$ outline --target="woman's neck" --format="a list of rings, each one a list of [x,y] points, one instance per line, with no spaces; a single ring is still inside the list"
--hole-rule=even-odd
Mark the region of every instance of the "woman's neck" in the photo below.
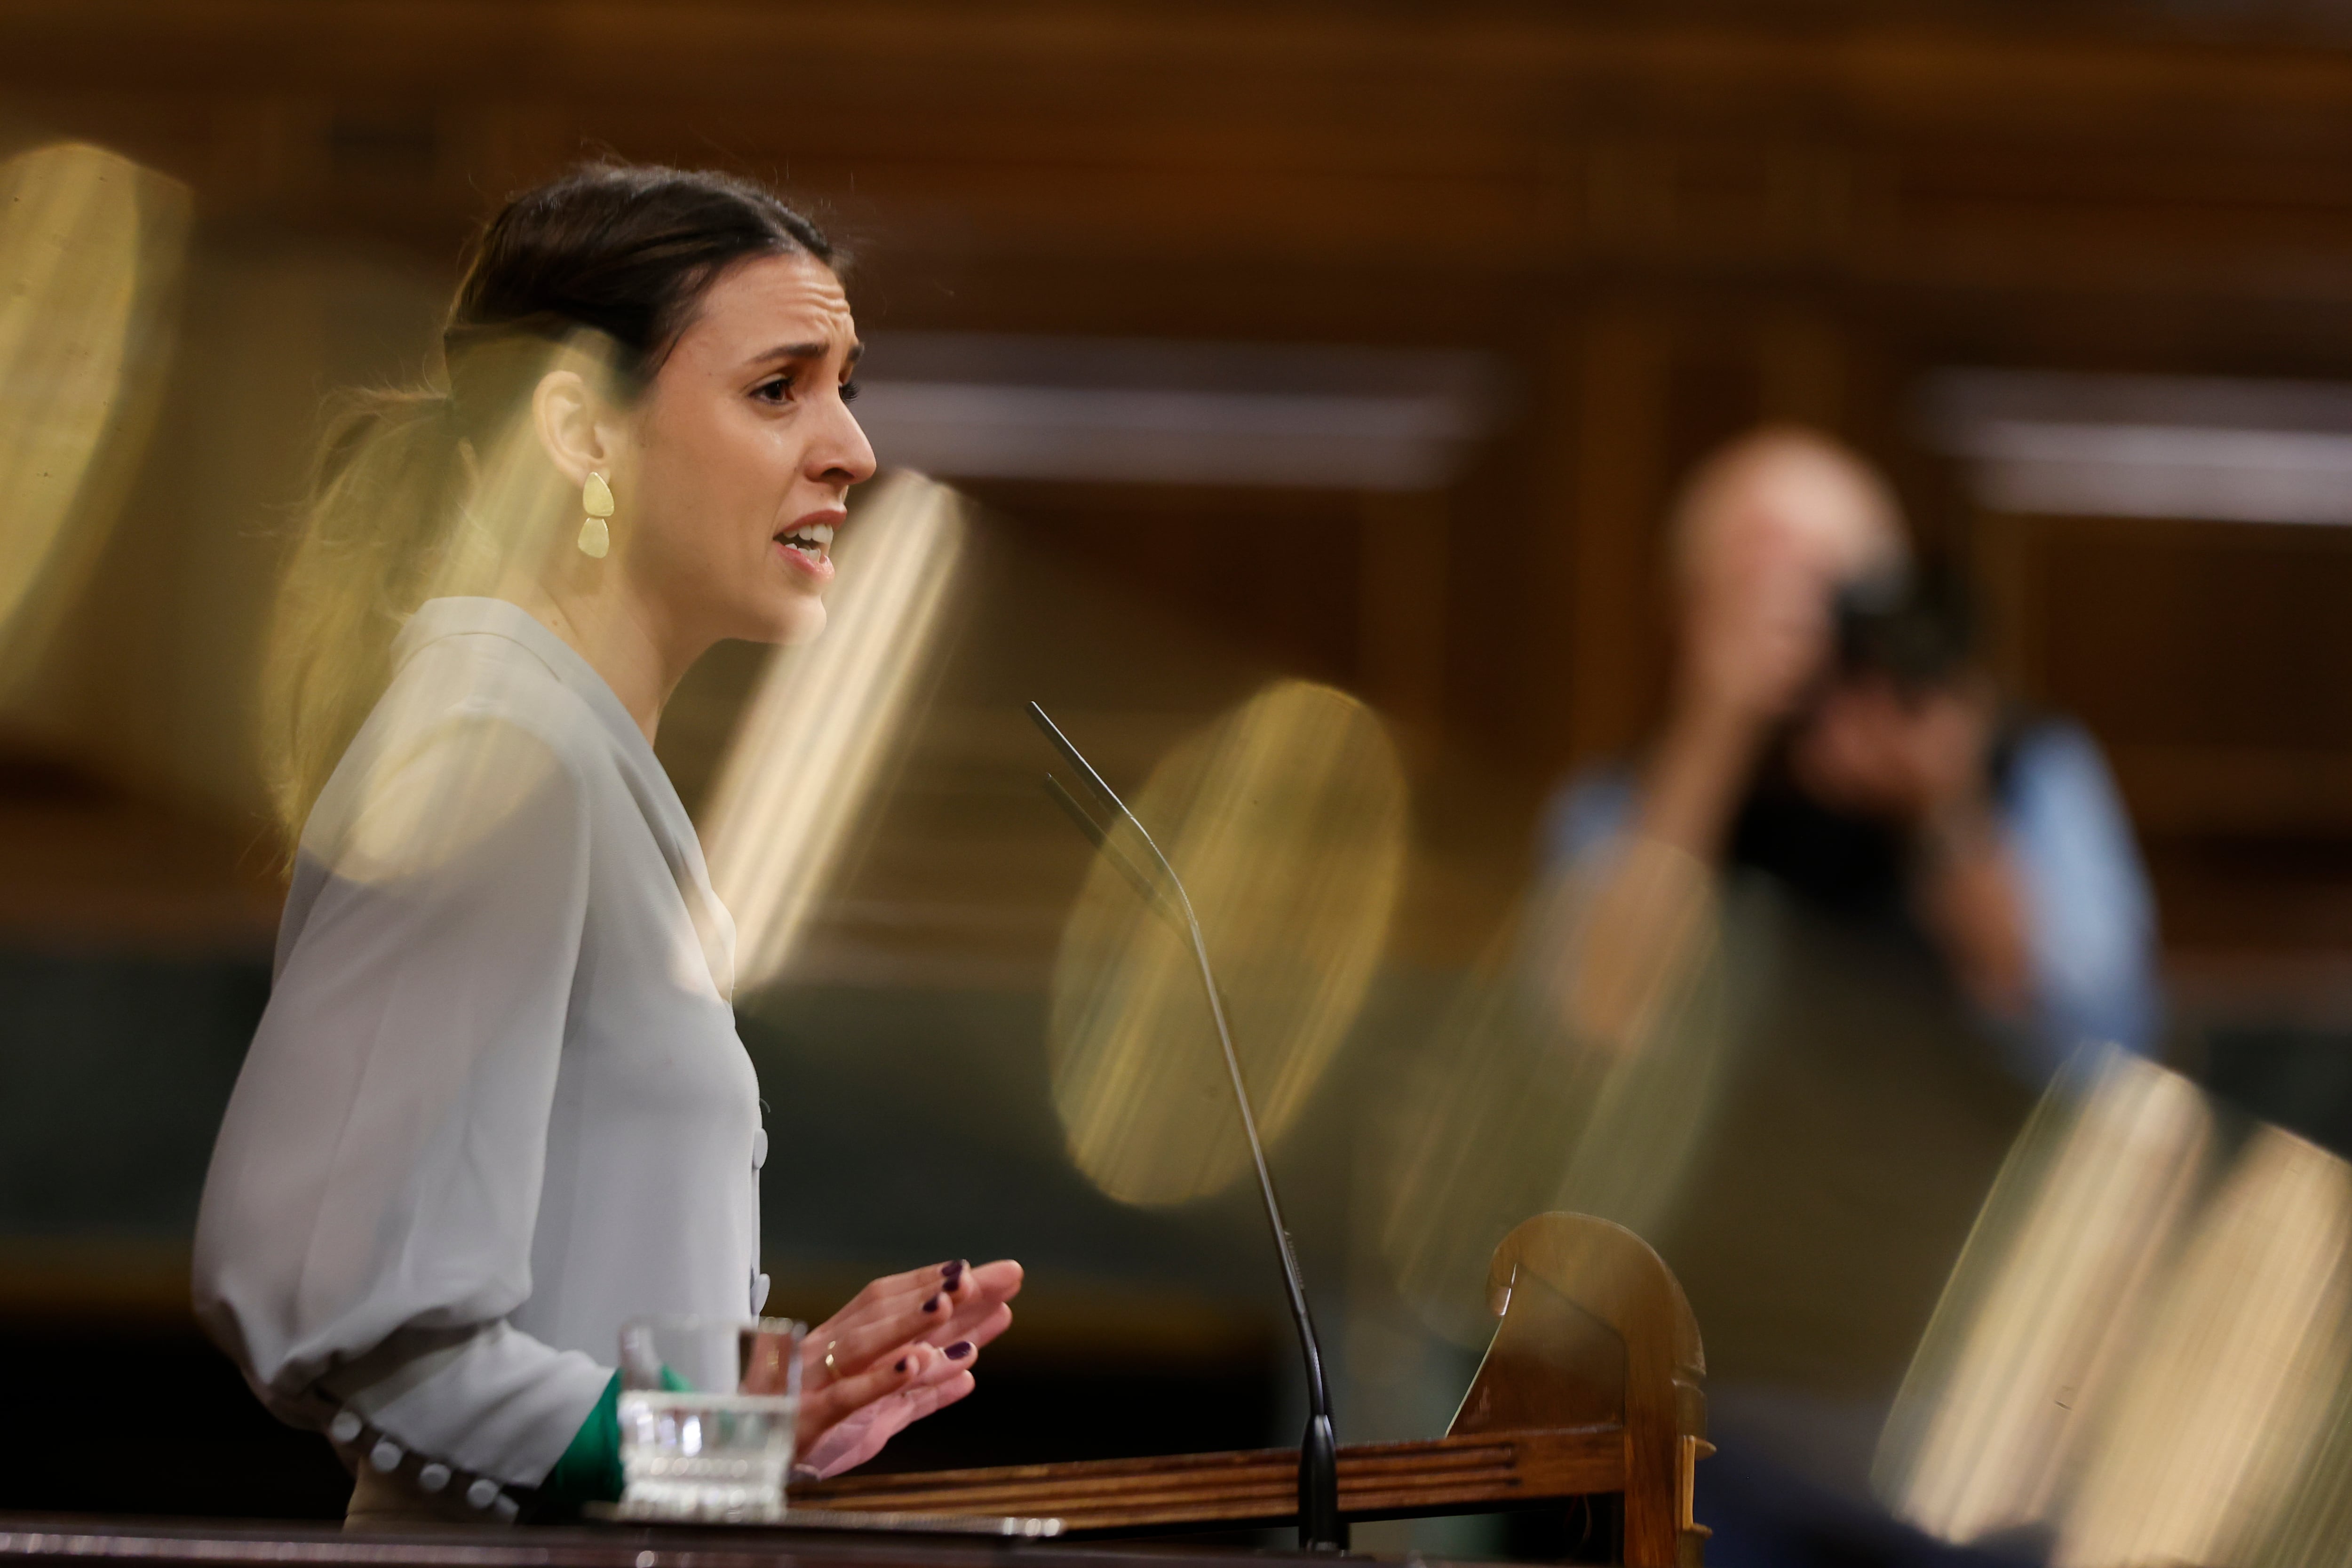
[[[500,595],[518,604],[573,648],[607,683],[650,743],[656,736],[662,711],[677,683],[707,647],[692,646],[642,595],[634,595],[617,574],[591,590],[528,582]]]

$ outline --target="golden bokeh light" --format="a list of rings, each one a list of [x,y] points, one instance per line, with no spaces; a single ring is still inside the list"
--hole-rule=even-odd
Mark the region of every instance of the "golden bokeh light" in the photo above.
[[[840,573],[828,598],[827,630],[813,643],[773,650],[721,764],[704,832],[712,882],[737,924],[736,985],[745,991],[778,975],[791,960],[901,725],[940,630],[968,529],[963,500],[953,490],[912,472],[899,472],[860,498],[834,552]]]
[[[1381,721],[1360,703],[1328,687],[1284,680],[1176,749],[1129,801],[1184,880],[1202,923],[1262,1133],[1270,1144],[1296,1121],[1359,1011],[1382,954],[1407,857],[1408,793],[1397,754]],[[1050,1051],[1053,1092],[1074,1160],[1107,1194],[1132,1204],[1172,1205],[1220,1191],[1247,1168],[1247,1151],[1190,942],[1145,900],[1109,856],[1098,857],[1066,923],[1052,980]],[[1129,845],[1128,861],[1149,867],[1149,851]]]
[[[2352,1327],[2352,1170],[2330,1153],[2267,1127],[2258,1131],[2199,1221],[2128,1361],[2060,1531],[2053,1560],[2057,1568],[2128,1568],[2168,1563],[2251,1563],[2301,1484],[2347,1373]]]
[[[2260,1550],[2252,1557],[2256,1568],[2344,1568],[2352,1563],[2352,1377],[2336,1387],[2323,1437],[2313,1446],[2293,1500],[2281,1509]]]
[[[184,258],[191,200],[185,187],[97,146],[69,142],[22,153],[0,166],[0,490],[8,500],[0,511],[0,691],[24,675],[102,547],[160,398],[171,310]]]
[[[2352,1165],[2278,1129],[2256,1125],[2235,1148],[2201,1091],[2179,1075],[2110,1049],[2061,1078],[2012,1151],[1953,1276],[1882,1437],[1873,1481],[1894,1512],[1934,1535],[1959,1543],[2046,1538],[2056,1568],[2154,1568],[2154,1564],[2311,1564],[2346,1562],[2347,1540],[2332,1527],[2352,1516],[2352,1480],[2342,1466],[2352,1435]]]
[[[2044,1521],[2092,1432],[2091,1419],[2119,1372],[2131,1321],[2173,1247],[2201,1177],[2213,1130],[2202,1096],[2185,1078],[2112,1049],[2085,1067],[2086,1091],[2046,1097],[2005,1163],[1924,1338],[1879,1446],[1873,1482],[1896,1515],[1943,1539],[1962,1543]]]

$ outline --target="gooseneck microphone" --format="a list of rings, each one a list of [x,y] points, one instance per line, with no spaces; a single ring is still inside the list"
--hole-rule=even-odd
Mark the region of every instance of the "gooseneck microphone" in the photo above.
[[[1160,876],[1158,880],[1122,852],[1105,827],[1049,773],[1045,781],[1050,792],[1150,908],[1188,934],[1228,1071],[1278,1257],[1304,1363],[1310,1412],[1301,1446],[1298,1488],[1299,1543],[1312,1552],[1345,1552],[1349,1534],[1339,1507],[1336,1438],[1319,1346],[1291,1240],[1278,1200],[1199,923],[1180,878],[1143,826],[1036,702],[1026,705],[1029,715],[1114,822],[1123,818],[1148,850]]]

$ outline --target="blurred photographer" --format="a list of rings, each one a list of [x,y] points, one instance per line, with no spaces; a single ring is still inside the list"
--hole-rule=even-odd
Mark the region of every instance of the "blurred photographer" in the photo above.
[[[2152,902],[2124,814],[2093,741],[2070,722],[2015,720],[1973,658],[1973,626],[1960,585],[1948,574],[1914,570],[1893,495],[1857,457],[1810,432],[1779,428],[1747,437],[1708,459],[1688,485],[1672,524],[1673,574],[1681,620],[1674,706],[1657,743],[1638,767],[1611,766],[1573,782],[1555,804],[1547,837],[1552,869],[1581,875],[1590,888],[1591,933],[1564,980],[1569,1011],[1587,1037],[1626,1038],[1687,919],[1673,890],[1727,871],[1759,872],[1822,913],[1907,929],[1930,943],[1957,988],[1997,1030],[2011,1069],[2035,1084],[2086,1039],[2148,1049],[2158,1027]]]
[[[1562,1139],[1567,1165],[1557,1203],[1625,1222],[1659,1247],[1706,1328],[1710,1418],[1723,1452],[1698,1472],[1700,1517],[1719,1530],[1708,1558],[1727,1564],[1948,1562],[1870,1500],[1869,1455],[1967,1237],[2037,1093],[2077,1045],[2095,1039],[2146,1051],[2158,1030],[2152,901],[2123,811],[2093,742],[2074,724],[2018,715],[1975,661],[1970,617],[1956,580],[1914,565],[1892,493],[1863,461],[1819,435],[1770,429],[1736,442],[1702,465],[1681,499],[1670,536],[1681,635],[1671,713],[1647,754],[1571,781],[1548,822],[1549,918],[1537,927],[1528,967],[1562,1031],[1569,1080],[1600,1084]]]

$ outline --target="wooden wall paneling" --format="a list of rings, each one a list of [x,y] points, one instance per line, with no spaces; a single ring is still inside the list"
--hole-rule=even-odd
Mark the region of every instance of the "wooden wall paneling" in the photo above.
[[[1982,597],[1980,610],[1986,663],[2005,691],[2021,702],[2038,705],[2049,700],[2042,687],[2038,636],[2043,615],[2032,553],[2032,522],[2012,514],[1986,511],[1977,513],[1967,534],[1964,560]]]
[[[469,228],[500,195],[593,148],[740,167],[784,180],[868,252],[859,310],[874,325],[1487,346],[1520,356],[1531,429],[1495,448],[1512,471],[1438,503],[1322,495],[1285,507],[1202,499],[999,497],[1035,536],[1197,613],[1255,648],[1549,766],[1634,744],[1654,715],[1664,672],[1656,534],[1675,479],[1699,452],[1756,414],[1823,424],[1907,472],[1931,504],[1954,476],[1908,460],[1900,398],[1916,372],[1966,363],[2344,375],[2352,352],[2352,55],[2241,39],[2201,43],[2109,9],[2026,27],[1923,3],[1776,30],[1769,16],[1685,13],[1636,24],[1532,5],[1369,13],[1331,4],[1132,8],[1057,0],[974,9],[928,0],[849,8],[604,0],[582,5],[266,0],[0,0],[0,86],[12,123],[98,137],[194,181],[210,231],[398,248],[427,278],[446,279]],[[2002,663],[2029,693],[2077,708],[2105,736],[2158,831],[2330,831],[2343,725],[2317,595],[2335,567],[2285,573],[2273,621],[2231,622],[2224,587],[2278,571],[2190,552],[2159,571],[2149,533],[1985,518],[1958,529],[1992,584]],[[1249,584],[1202,572],[1203,536],[1254,529]],[[1442,592],[1420,576],[1434,538]]]
[[[1765,313],[1755,329],[1759,415],[1764,421],[1798,423],[1837,435],[1848,434],[1847,413],[1851,375],[1848,349],[1840,325],[1822,312],[1785,306]]]
[[[1575,700],[1572,680],[1581,638],[1574,591],[1581,538],[1578,487],[1581,467],[1580,408],[1576,394],[1584,341],[1580,322],[1570,311],[1557,310],[1543,317],[1527,362],[1531,400],[1525,447],[1528,490],[1524,513],[1528,522],[1521,550],[1526,568],[1514,582],[1497,571],[1487,591],[1519,624],[1521,635],[1487,652],[1494,664],[1504,666],[1491,684],[1500,697],[1483,707],[1517,743],[1519,753],[1557,766],[1568,752]]]
[[[1973,559],[1987,590],[1999,669],[2027,701],[2084,722],[2103,744],[2154,874],[2168,966],[2192,977],[2192,1013],[2263,1014],[2307,991],[2352,932],[2352,635],[2340,607],[2352,601],[2352,540],[2342,530],[2130,519],[2042,518],[1988,513],[1976,520]]]
[[[1434,733],[1442,722],[1447,657],[1452,543],[1447,495],[1442,492],[1368,492],[1362,497],[1363,535],[1360,577],[1360,624],[1357,671],[1359,689],[1368,699],[1419,732]]]
[[[2149,519],[2038,519],[2036,558],[2047,597],[2039,664],[2043,689],[2053,701],[2098,717],[2113,743],[2352,755],[2352,531],[2320,526],[2166,521]]]
[[[1922,287],[2214,288],[2345,299],[2352,283],[2332,261],[2352,239],[2352,203],[2341,171],[2352,134],[2352,64],[2326,54],[1888,26],[1864,33],[1613,27],[1532,14],[1425,20],[1313,9],[1274,15],[1041,5],[980,18],[940,4],[767,11],[724,5],[229,5],[136,0],[59,9],[18,0],[0,8],[12,46],[0,79],[73,129],[106,132],[279,216],[373,231],[404,225],[443,245],[495,194],[602,140],[628,153],[739,162],[890,215],[902,237],[927,246],[1213,258],[1234,245],[1337,263],[1393,241],[1402,220],[1449,237],[1455,265],[1498,270],[1551,266],[1568,252],[1705,268],[1810,265]],[[1562,105],[1574,105],[1591,183],[1580,228],[1547,191],[1579,154],[1556,147]],[[163,121],[243,104],[244,128],[191,136]],[[256,124],[275,118],[284,144],[256,147]]]
[[[1626,303],[1596,308],[1583,322],[1555,372],[1572,388],[1575,426],[1564,446],[1571,455],[1565,522],[1568,547],[1565,582],[1543,584],[1555,596],[1537,613],[1567,615],[1565,752],[1581,763],[1621,751],[1640,740],[1656,679],[1653,651],[1656,609],[1657,520],[1671,484],[1669,441],[1677,333],[1674,320],[1652,305]]]

